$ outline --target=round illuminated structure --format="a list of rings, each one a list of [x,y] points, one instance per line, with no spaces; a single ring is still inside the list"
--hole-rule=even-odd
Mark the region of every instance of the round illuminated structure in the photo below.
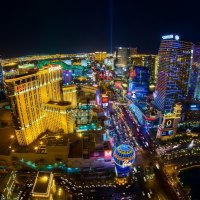
[[[118,146],[115,150],[113,155],[115,163],[115,167],[117,176],[121,177],[125,177],[129,175],[130,170],[130,166],[134,163],[135,159],[135,153],[134,148],[129,145],[125,144],[121,144],[123,145]]]

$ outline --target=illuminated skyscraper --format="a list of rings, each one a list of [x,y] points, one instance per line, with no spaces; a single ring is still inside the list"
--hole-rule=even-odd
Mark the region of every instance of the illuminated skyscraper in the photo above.
[[[1,57],[0,60],[0,100],[4,99],[5,97],[4,87],[3,82],[3,67],[1,65]]]
[[[131,56],[137,53],[137,48],[133,48],[121,47],[117,47],[116,50],[116,66],[119,67],[127,67],[130,62],[130,56]]]
[[[28,145],[34,141],[40,134],[46,131],[48,127],[46,125],[45,121],[46,113],[43,108],[43,103],[47,103],[50,101],[58,102],[61,101],[61,88],[62,74],[60,66],[50,67],[51,68],[41,70],[36,73],[31,74],[23,76],[5,80],[6,91],[9,98],[14,122],[17,139],[19,144],[24,146]]]
[[[149,90],[149,83],[150,73],[148,68],[147,67],[143,67],[135,66],[137,67],[133,67],[134,72],[133,77],[130,77],[129,82],[129,92],[131,92],[136,95],[137,98],[144,98],[147,94]]]
[[[196,85],[194,93],[194,97],[195,99],[200,100],[200,66],[198,66],[198,73],[197,78]]]
[[[192,69],[190,79],[190,95],[195,98],[195,99],[200,100],[200,44],[196,45],[197,44],[193,45],[193,58]]]
[[[62,88],[63,92],[63,101],[68,102],[72,103],[71,104],[71,107],[74,108],[78,107],[77,106],[77,89],[75,85],[68,85],[70,86],[66,86]]]
[[[191,65],[192,49],[192,43],[190,42],[180,41],[178,35],[167,35],[162,37],[162,39],[159,50],[159,62],[158,79],[156,87],[155,96],[154,94],[155,100],[155,105],[158,109],[164,113],[171,112],[174,104],[179,101],[185,100],[188,94],[188,90],[189,74]]]
[[[136,54],[131,56],[131,65],[134,67],[145,67],[149,69],[150,75],[149,84],[153,86],[155,86],[157,80],[158,66],[158,55],[154,55],[140,54]]]
[[[73,112],[75,112],[71,109],[72,107],[70,102],[55,102],[51,101],[43,105],[43,107],[45,111],[45,124],[49,131],[56,133],[57,132],[62,132],[66,134],[69,133],[73,133],[75,128],[75,121],[73,117]]]
[[[71,84],[72,78],[72,70],[63,70],[62,74],[63,84],[63,85],[67,85]]]
[[[107,53],[105,52],[95,52],[94,56],[94,60],[100,62],[104,62],[104,60],[107,56]]]

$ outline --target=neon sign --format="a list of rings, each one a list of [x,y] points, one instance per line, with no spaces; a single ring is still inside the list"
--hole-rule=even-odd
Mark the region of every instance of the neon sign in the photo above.
[[[165,128],[171,128],[173,125],[173,121],[175,120],[171,119],[166,119],[165,122]]]
[[[106,159],[110,159],[112,156],[112,150],[105,150],[104,153],[104,158]]]
[[[179,40],[180,37],[177,35],[175,35],[175,40]]]
[[[58,66],[50,67],[49,69],[49,73],[53,71],[60,70],[63,68],[59,65]]]
[[[109,99],[108,101],[108,96],[102,96],[102,103],[108,103]]]
[[[161,39],[173,39],[174,37],[174,35],[166,35],[161,37],[163,38]]]
[[[171,39],[179,40],[180,37],[177,35],[170,34],[172,35],[168,35],[162,36],[163,41],[164,40],[169,39]]]
[[[123,163],[123,168],[126,167],[131,166],[132,163],[128,160],[125,160]]]

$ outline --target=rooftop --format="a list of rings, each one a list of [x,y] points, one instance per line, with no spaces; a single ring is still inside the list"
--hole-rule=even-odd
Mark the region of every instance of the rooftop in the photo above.
[[[32,192],[33,193],[37,193],[44,194],[48,193],[48,189],[51,183],[51,173],[49,172],[43,172],[39,171],[35,180],[34,186]]]
[[[80,132],[79,136],[80,137],[76,136],[76,140],[74,137],[74,141],[71,140],[72,143],[70,144],[69,155],[68,157],[71,158],[82,158],[82,153],[83,155],[84,150],[88,150],[87,151],[90,157],[90,153],[95,151],[98,150],[99,150],[99,148],[98,144],[102,144],[103,147],[103,141],[101,132],[95,131],[87,131],[89,132],[81,133]],[[104,148],[100,148],[101,151]]]
[[[67,134],[53,133],[47,132],[41,135],[40,136],[39,138],[29,145],[27,146],[20,146],[17,141],[16,136],[13,137],[15,138],[11,138],[11,135],[15,135],[14,130],[13,128],[13,134],[11,134],[12,128],[11,130],[7,128],[8,130],[5,131],[5,132],[0,133],[0,137],[1,136],[1,134],[6,135],[1,137],[5,139],[4,140],[0,140],[0,155],[9,155],[10,152],[13,148],[15,153],[37,153],[42,154],[47,153],[47,147],[54,146],[59,147],[63,147],[67,146],[68,142],[69,141],[67,140],[71,138],[71,134]],[[9,146],[13,146],[12,147],[10,150]],[[1,132],[1,128],[0,131]],[[9,135],[10,133],[10,137]],[[13,139],[13,143],[12,141]]]

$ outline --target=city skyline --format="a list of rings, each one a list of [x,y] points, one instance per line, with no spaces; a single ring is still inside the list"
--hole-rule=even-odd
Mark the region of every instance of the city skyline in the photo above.
[[[196,24],[198,24],[198,1],[192,0],[189,5],[186,1],[178,2],[167,2],[165,7],[158,2],[150,2],[146,1],[140,2],[133,2],[129,0],[125,2],[117,0],[111,0],[95,1],[95,5],[91,0],[83,1],[77,0],[72,2],[58,1],[55,3],[54,1],[42,2],[36,1],[27,3],[26,1],[14,2],[3,2],[2,6],[6,8],[1,11],[0,15],[2,19],[1,25],[3,29],[0,34],[0,54],[4,58],[38,54],[67,53],[75,53],[99,51],[109,51],[115,47],[120,46],[138,47],[138,52],[158,54],[159,43],[162,35],[173,33],[179,34],[182,39],[196,43],[200,42],[198,38],[200,30]]]
[[[200,61],[199,46],[183,40],[177,34],[163,35],[160,44],[159,55],[138,54],[137,48],[119,47],[112,58],[108,52],[97,52],[81,54],[64,54],[32,56],[2,60],[0,68],[1,93],[0,110],[0,166],[1,172],[0,189],[3,198],[15,197],[21,199],[44,197],[48,200],[52,195],[54,199],[81,199],[103,199],[107,196],[109,200],[117,199],[159,199],[163,198],[167,200],[187,199],[188,195],[195,198],[199,192],[191,184],[187,183],[193,192],[189,192],[186,181],[182,181],[183,174],[179,171],[194,167],[200,163],[199,133],[200,121],[200,102],[197,95],[199,88],[199,71]],[[190,98],[184,98],[189,94]],[[159,101],[156,100],[159,95]]]
[[[200,32],[198,11],[199,6],[196,0],[169,1],[163,2],[158,1],[108,0],[58,0],[8,1],[1,2],[0,63],[0,199],[38,200],[95,199],[119,200],[123,199],[130,200],[191,200],[199,199],[200,195],[198,184],[200,177],[200,39]]]

